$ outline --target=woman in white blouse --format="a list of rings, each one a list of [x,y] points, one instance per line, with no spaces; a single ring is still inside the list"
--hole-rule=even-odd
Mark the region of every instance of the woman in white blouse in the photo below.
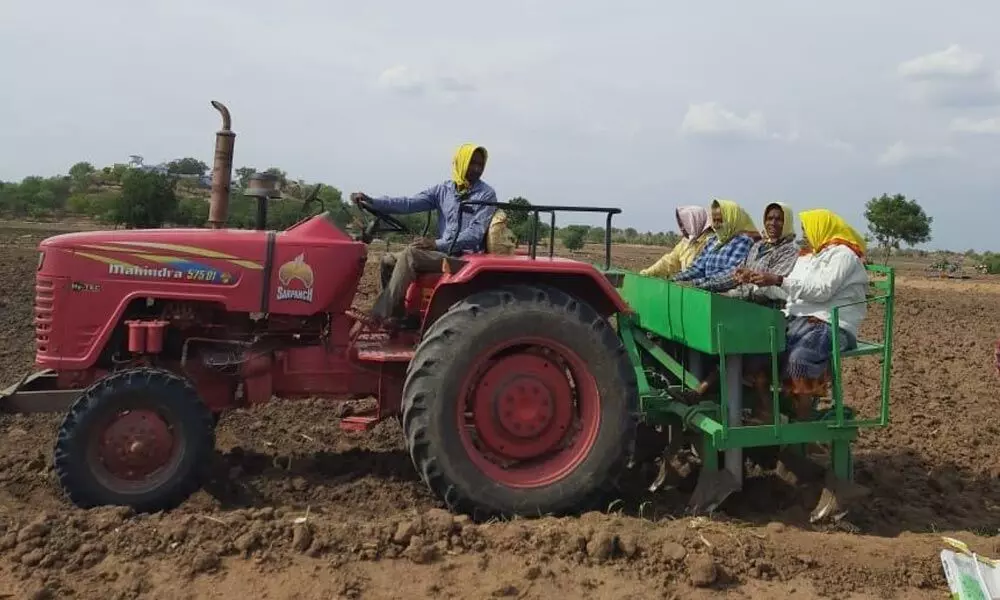
[[[832,309],[839,305],[839,345],[842,352],[856,347],[858,330],[866,314],[868,279],[864,261],[866,246],[863,237],[839,216],[828,209],[802,211],[799,216],[806,247],[789,274],[784,277],[768,273],[752,273],[748,275],[750,282],[767,289],[766,294],[787,300],[784,311],[788,318],[785,352],[782,356],[781,373],[784,392],[792,399],[795,416],[801,420],[809,417],[813,398],[825,396],[830,378],[828,366],[832,351]],[[767,398],[768,367],[755,377],[755,387]],[[769,398],[760,414],[763,421],[771,420]]]

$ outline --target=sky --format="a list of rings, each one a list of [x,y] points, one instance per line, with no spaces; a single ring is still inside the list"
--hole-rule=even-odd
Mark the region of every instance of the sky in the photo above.
[[[63,173],[80,159],[101,166],[142,154],[147,164],[193,155],[210,164],[219,118],[209,100],[228,104],[236,133],[235,166],[282,167],[292,176],[374,195],[415,193],[449,177],[451,156],[460,143],[477,142],[490,151],[485,177],[502,200],[521,195],[534,203],[620,206],[615,225],[655,231],[676,229],[673,207],[727,197],[741,203],[758,222],[768,201],[786,201],[796,209],[831,208],[864,231],[864,203],[885,192],[916,198],[934,219],[931,248],[1000,250],[995,218],[985,216],[1000,205],[1000,2],[969,0],[951,4],[929,0],[690,2],[667,0],[509,0],[487,3],[440,0],[284,0],[173,0],[166,2],[4,0],[0,28],[0,180]],[[599,221],[567,215],[559,223]]]

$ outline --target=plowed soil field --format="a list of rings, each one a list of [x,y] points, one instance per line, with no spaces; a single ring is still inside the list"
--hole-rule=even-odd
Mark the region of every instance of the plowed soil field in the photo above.
[[[226,415],[218,427],[219,451],[212,483],[174,512],[139,516],[122,509],[77,510],[64,501],[49,465],[60,416],[0,416],[0,598],[184,598],[686,598],[946,598],[947,592],[938,555],[944,533],[964,540],[982,554],[1000,556],[1000,443],[1000,383],[992,366],[993,344],[1000,336],[1000,282],[984,279],[962,281],[932,280],[915,271],[898,282],[891,428],[863,434],[856,453],[858,480],[872,492],[839,526],[812,527],[806,517],[819,492],[778,473],[761,471],[712,518],[683,517],[686,494],[673,488],[649,494],[649,472],[628,473],[622,497],[602,511],[571,518],[479,523],[446,512],[417,479],[395,420],[360,435],[341,432],[335,407],[321,402],[287,403]],[[35,229],[0,229],[0,381],[5,387],[32,368],[33,355],[32,298],[37,242],[48,233]],[[878,358],[854,359],[846,368],[846,397],[860,413],[875,414],[879,385]],[[615,264],[638,269],[657,257],[659,249],[617,247]],[[361,294],[375,293],[375,252]],[[879,332],[875,313],[866,333]],[[601,253],[596,247],[583,253],[594,260]]]

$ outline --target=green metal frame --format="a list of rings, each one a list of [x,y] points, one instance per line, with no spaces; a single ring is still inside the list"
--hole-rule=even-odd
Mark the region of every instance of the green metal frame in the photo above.
[[[686,428],[700,431],[703,436],[703,457],[706,468],[718,468],[718,451],[733,449],[814,443],[829,444],[833,471],[838,478],[852,479],[853,467],[850,446],[861,428],[886,427],[889,422],[889,413],[895,274],[891,267],[867,265],[873,291],[863,303],[884,305],[883,338],[881,343],[859,341],[855,349],[843,353],[839,347],[840,312],[846,305],[832,309],[831,409],[819,420],[782,423],[780,410],[778,357],[785,347],[785,320],[781,311],[626,271],[614,270],[607,273],[635,312],[617,316],[618,332],[634,367],[639,386],[642,419],[650,425],[680,423]],[[773,424],[730,426],[727,412],[726,356],[735,354],[765,354],[770,356]],[[857,419],[844,408],[842,362],[846,358],[866,355],[882,355],[880,408],[878,418]],[[719,400],[692,405],[683,401],[678,392],[697,387],[699,380],[684,363],[658,344],[654,337],[673,342],[677,347],[693,349],[719,358]],[[653,385],[647,375],[647,368],[666,377],[668,385]]]

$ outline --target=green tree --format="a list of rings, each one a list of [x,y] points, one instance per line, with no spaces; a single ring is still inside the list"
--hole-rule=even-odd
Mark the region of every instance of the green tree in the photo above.
[[[534,214],[529,211],[531,204],[528,200],[519,196],[508,200],[508,204],[513,205],[505,211],[507,214],[509,227],[515,237],[515,243],[519,244],[528,240],[530,236],[530,224]]]
[[[905,195],[899,194],[890,195],[883,194],[879,197],[874,197],[867,202],[865,216],[868,221],[868,228],[874,238],[884,250],[883,263],[887,262],[893,248],[898,249],[901,242],[913,246],[931,240],[931,226],[934,219],[927,215],[916,200],[908,200]]]
[[[116,164],[102,168],[102,172],[106,181],[111,184],[117,185],[121,184],[123,178],[129,169],[128,165],[117,163]]]
[[[177,208],[172,219],[173,223],[180,226],[193,227],[201,226],[207,222],[209,210],[209,203],[201,198],[183,198],[178,201]]]
[[[288,183],[287,172],[277,167],[270,167],[263,172],[277,176],[280,183],[282,190]]]
[[[585,238],[589,227],[580,225],[570,225],[563,229],[561,238],[564,245],[568,250],[574,251],[582,249],[584,246]]]
[[[172,160],[167,165],[167,170],[170,174],[193,175],[204,175],[208,169],[208,165],[202,161],[191,157]]]
[[[257,171],[253,168],[244,166],[236,169],[235,173],[237,177],[238,186],[245,189],[248,185],[251,177]]]
[[[76,183],[89,183],[89,178],[96,170],[91,163],[82,161],[76,163],[70,168],[68,173],[71,179]]]
[[[125,173],[122,183],[122,193],[113,215],[114,222],[132,228],[158,228],[175,216],[178,204],[172,181],[168,176],[153,172],[130,169]]]

